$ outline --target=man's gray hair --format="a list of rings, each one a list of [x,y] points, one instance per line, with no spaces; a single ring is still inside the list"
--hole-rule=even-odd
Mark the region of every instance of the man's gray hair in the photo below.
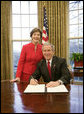
[[[46,46],[51,46],[53,52],[54,50],[55,52],[55,46],[52,44],[48,42],[46,44],[45,42],[42,46],[42,51],[45,45]]]

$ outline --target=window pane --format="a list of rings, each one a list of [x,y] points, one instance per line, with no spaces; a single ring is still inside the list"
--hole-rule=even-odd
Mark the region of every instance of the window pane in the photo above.
[[[22,46],[21,48],[21,42],[15,41],[13,43],[13,51],[18,53],[22,52],[21,51]]]
[[[30,27],[37,27],[38,26],[38,22],[37,15],[30,15]]]
[[[78,35],[78,25],[71,25],[70,28],[70,33],[69,31],[70,35],[68,36],[73,37],[77,37]]]
[[[69,4],[69,10],[73,10],[78,9],[78,5],[77,1],[70,1]]]
[[[79,4],[79,9],[83,9],[83,1],[80,1]]]
[[[79,10],[79,23],[83,23],[83,10]]]
[[[29,30],[29,32],[31,32],[33,28],[34,27],[30,27]]]
[[[76,11],[72,11],[69,13],[70,19],[70,24],[78,24],[78,10]]]
[[[13,15],[12,18],[13,23],[13,27],[21,27],[20,17],[21,19],[20,15]]]
[[[37,14],[37,1],[30,1],[30,14]]]
[[[18,62],[20,56],[21,50],[21,42],[13,42],[13,65],[14,77],[15,78],[17,68]]]
[[[26,44],[28,44],[32,41],[23,41],[22,44],[22,46]]]
[[[69,40],[69,47],[70,53],[77,52],[78,52],[78,39],[71,39],[73,40]]]
[[[29,28],[22,28],[22,39],[25,39],[30,40],[30,37]]]
[[[29,15],[23,15],[21,16],[22,18],[22,27],[29,27]]]
[[[83,39],[79,39],[79,53],[83,53]]]
[[[13,39],[18,39],[16,40],[21,39],[21,28],[13,28]]]
[[[79,25],[79,36],[82,37],[83,35],[83,25],[81,25],[83,24]]]
[[[12,1],[12,13],[19,14],[20,14],[20,1]]]
[[[21,1],[21,14],[29,14],[29,2],[27,1]]]

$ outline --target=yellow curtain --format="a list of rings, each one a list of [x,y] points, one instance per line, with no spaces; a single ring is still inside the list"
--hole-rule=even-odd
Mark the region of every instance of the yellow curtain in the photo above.
[[[67,23],[67,16],[68,2],[66,1],[38,1],[38,24],[40,29],[42,30],[43,26],[43,18],[44,16],[43,7],[45,4],[47,17],[48,21],[49,35],[49,42],[55,45],[55,55],[61,57],[67,58],[67,30],[68,32]]]
[[[11,15],[12,17],[11,13],[12,9],[11,11],[11,1],[1,1],[1,80],[11,79],[12,73],[12,58],[11,47],[12,49],[11,42],[11,37],[12,39],[11,32],[12,34],[11,27]]]

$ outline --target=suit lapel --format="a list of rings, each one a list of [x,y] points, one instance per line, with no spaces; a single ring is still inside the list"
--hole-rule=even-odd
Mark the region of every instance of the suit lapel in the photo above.
[[[54,56],[53,57],[51,66],[51,70],[52,69],[56,68],[57,64],[56,60],[57,62],[57,58]]]
[[[50,80],[49,72],[47,67],[46,60],[44,60],[43,63],[43,67],[46,72],[45,73],[46,77],[47,75],[48,80]]]
[[[57,64],[56,59],[57,58],[53,56],[51,67],[52,80],[54,80],[55,73],[54,75],[54,73],[56,69]]]
[[[56,61],[53,56],[51,67],[52,71],[56,66],[56,62],[54,61]]]

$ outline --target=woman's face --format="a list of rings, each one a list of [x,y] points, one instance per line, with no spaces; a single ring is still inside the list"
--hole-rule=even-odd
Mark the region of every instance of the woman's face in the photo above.
[[[40,37],[40,33],[38,32],[34,32],[32,35],[32,39],[33,43],[39,43]]]

